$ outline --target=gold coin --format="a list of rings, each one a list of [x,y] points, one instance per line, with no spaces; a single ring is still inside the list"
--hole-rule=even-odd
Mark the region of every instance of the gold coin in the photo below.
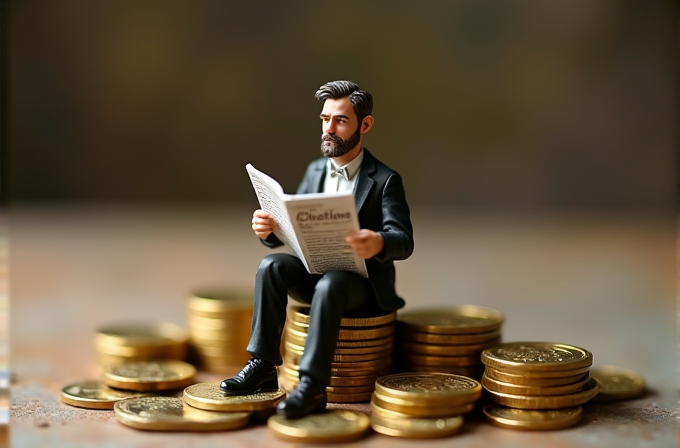
[[[381,408],[409,415],[415,417],[425,417],[429,418],[438,417],[450,417],[464,414],[472,411],[474,407],[474,403],[459,405],[443,405],[439,406],[427,405],[418,405],[411,402],[382,395],[374,391],[371,399],[371,403]]]
[[[498,340],[501,336],[501,331],[499,330],[481,333],[465,334],[460,335],[454,334],[434,334],[414,331],[404,328],[400,335],[404,341],[409,341],[428,344],[451,345],[477,344],[492,340]]]
[[[420,355],[409,353],[403,353],[401,358],[404,362],[418,365],[431,366],[471,366],[480,364],[480,355],[454,356],[442,356]]]
[[[357,327],[350,329],[342,328],[340,329],[338,339],[341,340],[346,340],[353,341],[371,339],[380,339],[394,334],[395,324],[391,323],[382,326],[370,327]]]
[[[505,393],[515,395],[563,395],[578,392],[585,389],[590,379],[586,376],[583,380],[568,385],[552,386],[535,386],[517,385],[492,379],[484,375],[481,380],[483,386],[488,390],[501,393]]]
[[[101,354],[131,358],[162,359],[183,359],[186,355],[186,350],[187,344],[185,342],[180,344],[153,346],[133,346],[111,345],[103,345],[99,344],[96,346],[97,352]]]
[[[365,386],[369,385],[373,387],[376,380],[381,376],[385,374],[385,370],[382,370],[375,373],[363,376],[330,376],[330,386],[337,386],[341,387],[354,386]],[[291,380],[297,382],[299,379],[299,375],[298,371],[290,368],[285,364],[281,369],[282,374]]]
[[[335,393],[327,392],[327,399],[329,403],[350,403],[369,402],[371,399],[372,392],[354,393],[349,394],[347,393]]]
[[[192,334],[189,345],[196,347],[218,347],[235,346],[245,348],[247,346],[249,339],[249,334],[237,335],[229,335],[222,339],[208,338],[203,338],[194,334]]]
[[[241,344],[245,343],[244,348],[248,341],[249,337],[249,330],[243,329],[240,331],[225,330],[223,329],[219,330],[204,328],[194,328],[191,329],[191,336],[192,340],[222,341],[224,343]]]
[[[462,405],[475,401],[481,397],[482,386],[479,382],[467,377],[441,373],[401,373],[381,377],[376,381],[375,390],[380,395],[402,399],[417,403],[438,405],[445,402],[450,405]]]
[[[510,373],[521,374],[528,371],[558,371],[571,370],[591,366],[593,359],[592,354],[586,350],[574,346],[563,344],[540,342],[514,342],[483,350],[481,358],[483,363],[487,366]]]
[[[570,394],[550,396],[539,396],[517,395],[496,392],[486,389],[492,401],[497,404],[514,408],[523,409],[557,409],[573,407],[586,403],[597,395],[598,391],[598,385],[597,381],[591,378],[587,386],[584,390]]]
[[[338,443],[356,439],[364,435],[370,426],[370,418],[364,414],[354,411],[337,409],[321,413],[308,415],[299,419],[287,419],[278,415],[274,415],[268,419],[267,424],[268,428],[273,435],[283,440],[291,442],[314,443]]]
[[[129,398],[148,396],[148,394],[138,392],[113,389],[98,380],[87,380],[70,384],[62,388],[61,400],[65,403],[77,407],[92,409],[113,409],[115,403],[121,400]]]
[[[249,420],[249,414],[245,412],[213,412],[200,410],[187,405],[180,398],[166,397],[146,397],[144,398],[134,398],[117,402],[114,407],[116,419],[126,425],[137,429],[163,431],[209,431],[234,429],[246,426]]]
[[[369,393],[369,400],[371,395],[375,389],[374,383],[372,384],[363,385],[357,386],[327,386],[326,389],[327,393],[340,394],[352,394]]]
[[[245,331],[250,332],[251,320],[248,315],[243,314],[241,315],[235,315],[228,318],[220,317],[221,318],[198,316],[189,315],[187,319],[188,328],[191,329],[221,330],[233,332],[240,332]]]
[[[386,350],[376,352],[364,354],[337,354],[337,350],[333,357],[333,362],[355,362],[370,361],[388,357],[391,357],[392,353],[391,347]],[[295,350],[291,348],[287,344],[286,349],[286,353],[293,355],[297,357],[301,357],[303,353],[303,350]]]
[[[346,368],[339,368],[332,365],[331,370],[331,375],[341,377],[363,377],[379,375],[379,376],[384,374],[390,370],[391,364],[389,362],[384,365],[380,365],[372,368],[362,369],[355,369],[349,370]],[[284,368],[293,371],[297,373],[299,369],[299,365],[288,362],[284,356]]]
[[[97,346],[106,347],[118,346],[129,347],[162,347],[179,345],[184,344],[188,341],[189,336],[187,330],[184,328],[172,323],[165,322],[163,323],[141,323],[112,325],[99,328],[95,336],[95,342]]]
[[[195,351],[200,355],[208,357],[214,357],[220,359],[227,359],[231,358],[236,359],[241,359],[246,355],[248,360],[251,357],[245,349],[246,347],[242,348],[231,346],[223,347],[195,346]]]
[[[349,348],[336,348],[334,354],[336,355],[360,355],[377,353],[389,351],[393,350],[392,338],[389,338],[384,346],[376,346]],[[295,344],[287,340],[284,343],[285,350],[289,350],[293,352],[303,353],[304,349],[304,345]]]
[[[331,371],[347,371],[372,370],[381,369],[391,365],[392,362],[391,357],[383,357],[378,359],[355,362],[331,362]],[[283,358],[289,366],[298,365],[301,357],[301,356],[294,353],[286,352]]]
[[[392,346],[394,339],[394,335],[390,333],[390,336],[360,340],[338,340],[336,344],[336,349],[340,348],[345,349],[373,347],[381,347]],[[285,341],[292,343],[292,344],[304,346],[307,334],[306,333],[297,331],[289,327],[287,327],[284,333]]]
[[[464,334],[489,332],[499,330],[504,320],[503,314],[496,310],[472,305],[462,305],[449,308],[417,310],[401,313],[398,318],[405,328],[415,331],[438,334]]]
[[[141,361],[105,366],[103,374],[104,381],[109,386],[128,390],[145,391],[177,389],[194,383],[195,367],[185,362],[172,360],[159,360],[157,361]]]
[[[478,344],[456,345],[439,345],[419,343],[404,341],[400,346],[407,352],[425,355],[446,356],[479,355],[485,349],[500,344],[500,338],[497,339]]]
[[[388,314],[376,313],[354,312],[356,313],[349,313],[342,318],[341,323],[341,327],[365,327],[382,325],[396,321],[396,312],[386,313]],[[291,321],[303,324],[309,324],[310,318],[309,314],[310,306],[290,306],[287,311]]]
[[[480,363],[479,365],[463,366],[425,366],[414,364],[410,364],[401,367],[398,371],[405,372],[415,372],[442,373],[446,373],[463,376],[479,380],[484,372],[484,366]]]
[[[589,372],[590,366],[581,367],[576,369],[562,370],[524,370],[521,368],[502,368],[500,369],[486,366],[486,370],[494,370],[502,374],[507,375],[521,376],[527,379],[542,378],[566,378],[584,374]]]
[[[285,398],[286,394],[284,390],[280,388],[276,391],[268,392],[262,392],[245,395],[224,395],[219,388],[221,382],[216,381],[195,384],[186,388],[183,394],[184,401],[194,407],[201,409],[213,411],[254,411],[274,407]]]
[[[411,417],[403,419],[397,419],[383,418],[372,413],[371,418],[371,427],[377,432],[385,435],[404,438],[413,438],[424,439],[445,437],[453,435],[460,431],[463,423],[462,416],[438,418],[421,418]]]
[[[599,391],[597,397],[598,400],[615,400],[632,398],[642,394],[645,387],[645,381],[643,377],[634,371],[614,366],[601,366],[590,370],[590,375],[599,383]]]
[[[205,291],[194,294],[188,301],[188,310],[195,315],[201,315],[209,317],[217,317],[221,314],[231,315],[235,313],[244,312],[252,312],[253,304],[252,292],[238,291],[214,290],[216,291]]]
[[[504,428],[524,430],[553,430],[566,428],[574,426],[581,421],[583,414],[581,406],[560,409],[546,410],[524,410],[489,404],[483,410],[486,418],[492,425]]]
[[[544,378],[505,373],[492,368],[486,367],[484,374],[489,378],[499,381],[517,385],[530,386],[560,386],[572,384],[588,378],[589,366],[571,371],[559,372],[568,376],[550,377]]]

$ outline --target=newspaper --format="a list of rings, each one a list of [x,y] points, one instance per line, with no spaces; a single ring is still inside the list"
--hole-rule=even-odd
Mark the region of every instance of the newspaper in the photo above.
[[[364,277],[368,277],[364,259],[355,254],[344,238],[351,232],[360,230],[354,197],[352,192],[299,194],[295,195],[285,194],[280,184],[248,163],[246,167],[262,210],[270,213],[278,225],[274,233],[283,242],[289,245],[304,264],[308,272],[320,274],[330,270],[344,270],[354,272]]]

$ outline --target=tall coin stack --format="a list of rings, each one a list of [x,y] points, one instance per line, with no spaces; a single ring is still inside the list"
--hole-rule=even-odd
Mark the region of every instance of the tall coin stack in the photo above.
[[[249,340],[253,306],[252,296],[244,293],[228,292],[195,293],[188,301],[188,324],[190,335],[190,343],[196,357],[197,365],[204,370],[217,373],[230,373],[236,367],[242,367],[250,357],[246,349]]]
[[[376,387],[371,400],[371,425],[375,431],[388,435],[409,438],[432,438],[448,436],[456,433],[461,428],[463,421],[462,415],[472,410],[476,401],[481,397],[482,387],[480,383],[467,377],[444,373],[402,373],[381,377],[376,382]]]
[[[363,402],[369,401],[374,390],[376,379],[388,372],[391,366],[396,312],[384,315],[365,316],[347,315],[342,319],[341,326],[331,369],[331,377],[330,384],[327,388],[328,401],[338,403]],[[309,322],[309,306],[293,306],[288,308],[288,321],[284,335],[285,353],[283,357],[282,378],[288,388],[293,388],[299,381],[298,372],[300,359],[303,353]]]
[[[105,326],[98,329],[95,335],[95,347],[97,352],[99,364],[103,366],[133,361],[156,360],[167,359],[180,361],[186,359],[187,345],[189,337],[187,330],[175,324],[167,322],[163,323],[135,323]]]
[[[488,397],[495,404],[487,405],[483,410],[488,421],[497,426],[516,429],[535,430],[559,429],[575,425],[581,420],[582,410],[580,406],[596,396],[598,391],[597,381],[589,377],[589,369],[593,361],[593,355],[586,350],[570,345],[540,342],[515,342],[487,349],[482,353],[482,360],[486,368],[481,382]]]
[[[501,341],[501,327],[504,320],[503,314],[495,310],[473,305],[462,305],[448,308],[415,310],[399,313],[397,342],[399,358],[395,363],[397,370],[403,372],[442,372],[466,376],[477,379],[481,377],[484,367],[481,361],[481,354],[484,349],[498,345]]]

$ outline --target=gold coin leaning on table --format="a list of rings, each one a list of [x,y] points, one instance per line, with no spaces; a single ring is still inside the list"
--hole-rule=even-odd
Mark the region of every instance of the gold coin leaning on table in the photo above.
[[[97,380],[86,380],[70,384],[62,388],[61,401],[72,406],[90,409],[113,409],[116,402],[129,398],[151,396],[149,394],[132,391],[117,390],[109,387],[101,381]]]
[[[337,409],[321,413],[308,415],[299,419],[287,419],[278,415],[274,415],[268,419],[267,424],[269,431],[275,436],[280,439],[291,442],[316,443],[337,443],[357,439],[366,433],[370,426],[370,420],[367,415],[354,411]]]
[[[404,438],[437,438],[450,436],[455,434],[460,431],[463,423],[462,416],[438,418],[421,418],[411,417],[403,419],[385,418],[372,414],[370,418],[371,420],[371,427],[377,432],[386,435]]]
[[[590,375],[599,383],[599,391],[597,396],[597,400],[619,400],[637,397],[643,393],[645,386],[645,381],[643,377],[637,373],[631,370],[614,366],[602,366],[590,369]]]
[[[587,376],[583,379],[571,384],[555,386],[535,386],[517,385],[492,379],[484,375],[481,379],[482,385],[488,390],[501,393],[505,393],[515,395],[561,395],[575,393],[584,390],[587,386],[590,380]]]
[[[560,372],[559,377],[538,377],[526,376],[519,374],[509,374],[492,369],[487,367],[484,371],[484,375],[495,380],[517,385],[534,386],[558,386],[572,384],[588,378],[589,367]],[[555,372],[542,372],[550,374]]]
[[[268,392],[262,392],[245,395],[225,395],[220,391],[220,381],[214,381],[195,384],[186,388],[183,393],[183,397],[186,403],[194,407],[205,410],[214,411],[257,411],[269,408],[273,408],[286,397],[286,392],[280,388],[276,391]]]
[[[540,431],[562,429],[574,426],[580,422],[583,416],[583,412],[581,406],[560,409],[548,410],[525,410],[512,408],[491,404],[484,407],[483,411],[488,422],[495,426],[511,429]]]
[[[598,392],[598,385],[597,381],[591,378],[588,383],[587,387],[582,391],[570,394],[549,396],[539,396],[515,395],[495,392],[485,389],[493,402],[501,405],[519,409],[557,409],[573,407],[583,404],[594,398]]]
[[[180,388],[193,384],[196,371],[195,367],[185,362],[173,360],[158,360],[156,361],[141,361],[105,366],[103,375],[104,381],[108,386],[128,390],[144,391],[165,390]]]
[[[591,366],[594,358],[591,353],[584,349],[566,344],[542,342],[514,342],[500,345],[483,351],[481,357],[482,362],[487,366],[504,372],[522,374],[526,371],[554,371],[571,370]]]
[[[432,404],[443,403],[450,405],[458,405],[465,404],[475,401],[481,397],[482,386],[479,382],[467,377],[442,373],[400,373],[381,377],[376,382],[375,387],[378,394],[419,403],[428,403]]]
[[[499,330],[504,320],[503,314],[493,309],[471,305],[461,305],[452,307],[435,309],[417,310],[400,313],[398,320],[404,328],[425,333],[444,334],[464,334],[490,332]]]
[[[407,400],[397,399],[374,392],[371,398],[371,403],[376,406],[384,409],[401,413],[416,417],[423,417],[427,418],[440,417],[448,417],[460,415],[467,413],[473,410],[474,406],[474,402],[460,405],[440,405],[422,404]]]
[[[161,431],[206,431],[227,430],[239,428],[248,425],[250,413],[244,412],[219,412],[205,411],[189,406],[179,398],[165,397],[144,397],[120,401],[115,404],[114,409],[116,419],[123,424],[137,429]]]

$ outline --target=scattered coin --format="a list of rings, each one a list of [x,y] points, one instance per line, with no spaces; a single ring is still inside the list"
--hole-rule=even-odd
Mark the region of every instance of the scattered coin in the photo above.
[[[421,332],[439,334],[465,334],[490,332],[499,330],[504,320],[503,314],[495,310],[473,305],[461,305],[453,307],[438,309],[430,309],[404,312],[399,315],[398,320],[403,323],[406,328]]]
[[[175,389],[185,387],[194,383],[194,378],[196,371],[195,367],[185,362],[173,360],[161,360],[157,361],[138,361],[106,366],[103,375],[104,381],[108,386],[127,390],[146,391]]]
[[[217,412],[200,410],[187,405],[182,399],[170,397],[145,397],[118,401],[114,407],[116,419],[125,425],[138,429],[161,431],[211,431],[236,429],[247,425],[249,418],[249,412]]]
[[[61,400],[65,403],[73,406],[90,409],[113,409],[116,402],[124,399],[136,397],[148,396],[148,394],[132,391],[127,391],[115,389],[109,387],[101,381],[97,380],[86,380],[73,383],[62,388]]]
[[[278,415],[274,415],[268,419],[267,424],[269,430],[276,437],[289,442],[318,443],[338,443],[356,439],[364,435],[370,426],[370,420],[367,415],[353,411],[336,409],[317,414],[312,414],[299,419],[287,419]]]
[[[498,381],[483,375],[481,381],[483,386],[487,389],[491,391],[516,395],[545,395],[549,396],[554,395],[562,395],[574,393],[584,390],[590,381],[586,373],[586,377],[582,380],[565,385],[551,386],[535,386],[517,385],[510,383]]]
[[[411,402],[415,404],[434,405],[440,405],[444,403],[448,405],[464,405],[475,401],[481,397],[482,385],[478,382],[468,377],[442,373],[400,373],[381,377],[376,382],[376,393],[386,396]]]
[[[645,381],[643,377],[637,373],[631,370],[614,366],[602,366],[590,369],[590,375],[599,383],[599,391],[597,397],[598,400],[619,400],[637,397],[643,393],[645,386]]]

